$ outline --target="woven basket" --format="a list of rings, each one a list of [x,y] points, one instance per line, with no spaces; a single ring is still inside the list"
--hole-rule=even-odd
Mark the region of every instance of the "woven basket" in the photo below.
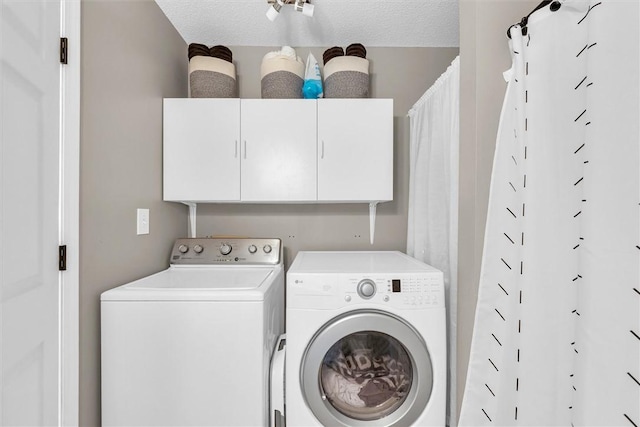
[[[302,88],[304,80],[304,64],[298,61],[288,58],[276,57],[263,60],[261,66],[261,92],[262,98],[267,99],[279,98],[290,99],[302,98]]]
[[[238,93],[236,78],[236,73],[234,64],[223,59],[206,56],[193,56],[189,62],[189,76],[190,98],[238,98]]]
[[[369,93],[370,80],[369,73],[369,62],[367,59],[355,56],[336,56],[328,61],[325,65],[324,70],[324,94],[325,98],[369,98]]]

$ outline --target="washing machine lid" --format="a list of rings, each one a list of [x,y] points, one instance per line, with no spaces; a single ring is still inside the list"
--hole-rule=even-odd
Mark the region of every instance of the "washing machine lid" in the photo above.
[[[158,273],[115,288],[102,294],[101,301],[185,301],[189,300],[210,301],[261,301],[281,269],[281,266],[269,267],[250,267],[246,268],[230,267],[190,266],[186,267],[173,267]]]
[[[294,262],[289,269],[289,273],[332,273],[347,274],[351,273],[358,274],[410,273],[440,272],[433,267],[423,263],[399,251],[302,251],[297,254]]]

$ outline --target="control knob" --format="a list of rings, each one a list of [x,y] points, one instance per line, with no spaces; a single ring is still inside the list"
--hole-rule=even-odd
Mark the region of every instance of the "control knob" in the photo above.
[[[187,253],[189,251],[189,247],[187,246],[188,245],[182,244],[178,247],[178,251],[183,254]]]
[[[204,249],[201,245],[197,244],[193,247],[194,252],[198,254],[202,253]]]
[[[376,285],[372,280],[368,279],[364,279],[359,282],[357,286],[357,291],[360,296],[364,299],[370,299],[375,295],[376,291]]]
[[[230,254],[232,250],[232,246],[231,245],[227,243],[223,243],[220,247],[219,250],[222,255],[226,255]]]
[[[264,252],[268,254],[271,253],[272,249],[271,245],[268,245],[268,244],[263,247]]]
[[[257,247],[253,244],[248,247],[248,249],[249,253],[253,254],[257,252]]]

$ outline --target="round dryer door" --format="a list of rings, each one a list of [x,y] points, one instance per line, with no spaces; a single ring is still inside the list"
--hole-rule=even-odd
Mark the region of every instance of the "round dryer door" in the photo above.
[[[352,426],[370,426],[411,425],[423,412],[430,398],[433,382],[433,375],[430,357],[425,342],[414,328],[398,317],[379,311],[355,311],[333,319],[321,328],[307,347],[301,369],[301,385],[308,406],[323,425]]]

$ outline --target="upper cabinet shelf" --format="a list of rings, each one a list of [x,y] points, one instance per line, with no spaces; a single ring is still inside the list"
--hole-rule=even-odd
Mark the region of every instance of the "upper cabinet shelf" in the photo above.
[[[393,99],[321,99],[317,100],[251,99],[164,99],[164,200],[202,203],[239,202],[264,203],[373,202],[393,200]]]

